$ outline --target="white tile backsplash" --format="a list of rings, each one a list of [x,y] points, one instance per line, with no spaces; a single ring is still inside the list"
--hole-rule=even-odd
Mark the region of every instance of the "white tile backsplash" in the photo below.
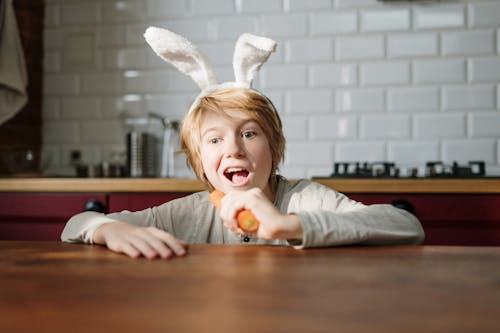
[[[387,53],[389,57],[407,57],[430,56],[439,54],[438,45],[438,35],[434,33],[407,33],[405,34],[399,34],[389,35],[387,38]]]
[[[464,4],[442,4],[438,3],[432,6],[415,6],[413,9],[413,23],[415,29],[439,29],[463,27],[465,24]]]
[[[332,165],[333,161],[333,143],[325,142],[321,142],[317,143],[313,142],[305,143],[300,142],[298,143],[289,141],[285,155],[285,164],[290,165],[313,166]]]
[[[465,124],[466,118],[465,114],[459,113],[448,113],[444,114],[416,114],[414,117],[413,129],[415,138],[420,139],[437,138],[464,138],[466,133],[466,126]]]
[[[123,1],[111,1],[103,2],[101,7],[102,15],[108,21],[114,23],[118,23],[125,22],[123,23],[143,21],[147,18],[147,2],[142,0],[129,0]]]
[[[333,161],[373,161],[390,160],[407,167],[423,167],[426,160],[463,161],[483,159],[488,163],[487,170],[500,170],[500,4],[497,0],[468,0],[421,3],[416,2],[386,3],[375,0],[210,0],[122,0],[52,0],[47,2],[44,35],[44,58],[43,149],[54,153],[52,171],[70,174],[75,171],[69,166],[69,152],[73,149],[82,149],[84,162],[94,163],[109,158],[111,152],[125,151],[123,118],[127,116],[143,116],[150,110],[172,119],[180,119],[199,90],[192,81],[155,55],[143,40],[145,27],[152,25],[162,26],[185,36],[207,54],[221,81],[234,79],[231,62],[235,40],[241,33],[248,32],[273,38],[278,42],[278,48],[256,77],[253,86],[267,94],[279,110],[288,142],[283,174],[290,177],[304,177],[331,174]]]
[[[357,13],[354,11],[343,11],[339,12],[333,11],[322,11],[324,12],[313,13],[310,18],[311,30],[312,35],[332,35],[339,34],[352,33],[357,31]]]
[[[367,10],[361,11],[361,30],[366,32],[379,31],[387,31],[408,30],[410,27],[410,8],[393,8],[395,9],[381,10]]]
[[[372,59],[383,58],[385,53],[384,40],[383,36],[357,36],[353,37],[340,37],[335,40],[335,59],[338,60]]]
[[[295,90],[285,93],[285,99],[287,107],[287,112],[293,114],[303,114],[328,113],[333,112],[333,94],[331,90],[317,90],[310,89],[306,90]]]
[[[495,109],[495,86],[491,85],[479,85],[471,86],[461,85],[459,86],[445,86],[443,89],[443,108],[446,110],[467,110],[474,111],[484,109]]]
[[[383,89],[375,88],[371,88],[367,89],[352,89],[336,90],[334,100],[335,106],[335,110],[341,112],[383,112],[385,109],[385,95]]]
[[[119,73],[98,73],[94,74],[85,74],[81,75],[81,92],[83,95],[100,94],[117,94],[123,92],[123,76]]]
[[[269,66],[261,71],[260,75],[262,84],[264,88],[302,88],[306,87],[307,83],[307,67],[300,65],[285,65],[283,66]]]
[[[290,11],[310,10],[317,9],[326,9],[331,7],[331,0],[310,0],[306,1],[300,0],[284,0],[284,9]]]
[[[394,61],[392,62],[381,62],[365,63],[361,64],[360,72],[362,85],[381,85],[404,84],[408,84],[410,81],[410,67],[409,62],[403,61]]]
[[[262,16],[260,23],[261,28],[260,33],[267,36],[273,36],[274,38],[285,37],[293,37],[306,36],[308,28],[308,24],[307,15],[304,13],[296,14],[294,13],[285,15],[281,14],[267,15]]]
[[[61,2],[62,21],[61,19],[63,25],[88,24],[95,24],[100,21],[101,16],[98,3],[92,2],[86,2],[82,1],[77,3],[71,3]]]
[[[413,64],[413,72],[414,82],[418,84],[432,83],[465,82],[466,78],[466,61],[460,58],[458,59],[451,58],[447,59],[416,60]]]
[[[333,59],[333,42],[327,38],[302,38],[288,41],[285,45],[286,52],[285,59],[287,63],[305,63],[309,64],[314,62],[327,61]]]
[[[54,26],[60,24],[61,21],[60,6],[56,5],[48,4],[46,4],[45,9],[44,27],[49,27]]]
[[[439,110],[440,105],[439,90],[437,87],[430,86],[428,87],[393,87],[388,90],[388,110],[395,112],[402,112],[435,111]]]
[[[393,161],[397,161],[401,164],[408,167],[420,165],[424,161],[436,161],[440,159],[439,152],[439,143],[434,141],[425,141],[422,140],[418,141],[396,141],[388,143],[388,160]]]
[[[469,59],[469,70],[470,80],[475,83],[476,82],[495,82],[495,83],[500,81],[500,55],[495,57],[477,57]]]
[[[312,140],[321,140],[328,139],[332,140],[339,139],[352,139],[357,137],[358,117],[353,115],[329,115],[327,116],[312,116],[310,119],[310,131]]]
[[[411,137],[410,115],[400,114],[392,114],[388,115],[366,115],[360,119],[360,135],[362,139],[403,139]]]
[[[61,65],[61,57],[59,52],[46,51],[44,57],[43,61],[44,71],[46,73],[55,73],[60,72],[62,66]]]
[[[43,112],[42,117],[44,122],[47,123],[60,119],[60,104],[59,99],[55,98],[46,97],[43,101],[43,106],[42,104]]]
[[[63,98],[61,101],[61,120],[85,120],[100,119],[100,100],[96,98],[83,98],[80,97],[76,98]]]
[[[79,91],[79,79],[76,75],[66,74],[50,74],[46,73],[43,78],[44,82],[43,81],[44,96],[58,96],[77,95]]]
[[[80,135],[81,143],[86,144],[120,144],[125,136],[123,124],[119,123],[110,120],[100,121],[89,121],[81,125],[81,131]]]
[[[478,160],[484,160],[487,164],[491,164],[495,163],[495,154],[496,144],[495,140],[487,139],[473,139],[465,140],[445,140],[442,145],[442,160],[446,163],[451,163],[454,161],[461,163],[465,163],[469,161]]]
[[[383,6],[383,4],[377,0],[333,0],[334,2],[334,6],[340,8],[359,8],[368,7]]]
[[[441,46],[443,55],[453,55],[476,54],[492,54],[494,51],[494,31],[490,30],[473,30],[470,31],[443,32],[441,36]]]
[[[492,0],[483,2],[477,1],[471,1],[469,5],[469,23],[471,27],[498,27],[500,23],[500,2]]]
[[[43,124],[42,131],[44,133],[43,142],[45,144],[65,144],[72,143],[74,144],[79,143],[79,126],[77,122],[71,121],[56,121],[52,122],[46,122]]]
[[[192,11],[193,15],[200,16],[208,16],[221,15],[221,16],[234,14],[236,10],[235,4],[235,0],[213,0],[209,1],[203,0],[192,0]]]
[[[469,136],[474,138],[479,137],[500,137],[500,112],[496,111],[490,112],[477,112],[469,114],[468,124],[469,126]]]
[[[256,34],[258,25],[258,17],[224,17],[216,20],[216,34],[218,40],[229,40],[232,42],[237,39],[239,35],[246,32]]]
[[[353,64],[338,64],[327,63],[314,65],[309,66],[310,72],[310,82],[311,86],[316,88],[325,87],[348,86],[356,84],[358,75],[357,66]]]
[[[236,1],[236,5],[239,12],[244,13],[252,13],[273,12],[279,12],[283,10],[283,0],[256,0],[248,1],[242,0],[244,1]]]
[[[366,141],[337,142],[335,145],[335,162],[346,162],[365,161],[369,162],[382,161],[387,160],[386,147],[385,143],[381,141],[375,141],[373,140],[368,142]]]
[[[167,0],[147,0],[147,14],[148,18],[153,19],[161,19],[170,18],[185,17],[189,15],[190,13],[189,1]]]

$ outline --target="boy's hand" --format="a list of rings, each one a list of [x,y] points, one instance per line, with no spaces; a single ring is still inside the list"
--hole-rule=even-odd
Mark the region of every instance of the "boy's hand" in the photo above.
[[[246,233],[238,227],[236,219],[237,212],[243,209],[247,209],[251,211],[255,217],[259,220],[260,224],[259,228],[254,235],[259,238],[264,239],[302,239],[302,225],[298,216],[291,214],[287,215],[280,212],[269,200],[261,190],[256,188],[246,191],[232,191],[227,193],[221,200],[222,205],[219,214],[226,227],[232,231],[239,234]]]
[[[124,222],[114,222],[104,224],[96,229],[93,236],[94,243],[105,245],[112,251],[125,254],[131,257],[136,258],[142,255],[150,260],[159,257],[165,259],[171,258],[173,256],[184,256],[187,252],[188,244],[181,240],[177,239],[172,235],[162,230],[152,227],[140,227]]]

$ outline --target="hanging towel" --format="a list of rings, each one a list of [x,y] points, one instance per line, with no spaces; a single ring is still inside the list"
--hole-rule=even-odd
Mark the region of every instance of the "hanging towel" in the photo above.
[[[4,15],[0,20],[0,114],[0,125],[15,115],[26,103],[28,99],[26,88],[28,81],[23,51],[20,39],[15,14],[12,5],[12,0],[1,0],[2,11],[0,9],[0,15]]]

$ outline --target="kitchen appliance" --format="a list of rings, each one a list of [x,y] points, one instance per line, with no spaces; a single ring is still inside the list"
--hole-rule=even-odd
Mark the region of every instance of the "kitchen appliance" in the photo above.
[[[150,111],[149,116],[155,118],[161,122],[163,127],[163,139],[161,147],[160,177],[175,177],[176,161],[176,154],[180,149],[180,124],[178,121],[167,118]]]
[[[425,163],[425,172],[422,176],[418,167],[412,167],[406,168],[398,167],[394,162],[381,161],[383,162],[338,162],[334,163],[334,169],[332,174],[326,177],[313,177],[316,178],[475,178],[486,177],[485,161],[470,161],[465,165],[459,165],[456,161],[449,165],[439,161],[433,161]]]
[[[155,136],[149,132],[149,118],[126,118],[126,123],[130,128],[126,136],[127,164],[127,176],[132,177],[152,177],[156,176],[156,169],[157,141]]]

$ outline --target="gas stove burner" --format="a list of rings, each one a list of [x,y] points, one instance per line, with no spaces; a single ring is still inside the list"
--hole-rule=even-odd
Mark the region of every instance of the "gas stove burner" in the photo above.
[[[434,162],[426,162],[426,176],[430,178],[466,178],[485,177],[485,161],[469,161],[467,166],[459,166],[457,162],[455,162],[451,165],[446,165],[439,161]]]
[[[400,169],[394,162],[338,162],[334,163],[334,171],[329,178],[419,178],[418,167],[411,167],[406,169],[406,175],[401,176]],[[460,165],[456,162],[453,162],[452,165],[447,165],[440,161],[426,162],[426,171],[424,177],[431,178],[470,178],[485,177],[485,161],[469,161],[467,166]]]

